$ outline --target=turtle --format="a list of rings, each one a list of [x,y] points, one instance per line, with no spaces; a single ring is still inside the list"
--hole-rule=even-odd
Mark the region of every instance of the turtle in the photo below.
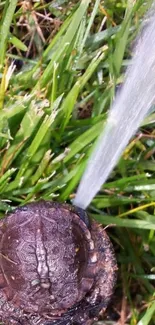
[[[29,203],[14,210],[5,217],[0,223],[0,321],[5,325],[90,325],[99,318],[99,315],[104,312],[112,296],[117,276],[117,265],[114,250],[110,240],[105,230],[95,221],[90,219],[85,211],[75,206],[66,203],[62,204],[56,202],[40,200],[41,201]]]

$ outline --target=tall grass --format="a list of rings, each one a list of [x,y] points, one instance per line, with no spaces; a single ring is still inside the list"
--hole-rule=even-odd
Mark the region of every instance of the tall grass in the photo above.
[[[133,41],[137,33],[143,16],[150,4],[150,1],[94,1],[83,0],[79,2],[73,2],[69,4],[64,1],[56,2],[34,2],[25,11],[20,2],[7,0],[0,3],[1,16],[0,35],[0,191],[0,215],[4,218],[4,213],[30,201],[42,199],[71,202],[95,141],[106,122],[107,112],[112,102],[116,92],[123,82],[125,69],[130,62]],[[112,225],[109,231],[116,250],[120,273],[116,292],[117,304],[113,303],[115,309],[119,315],[121,324],[141,325],[154,324],[155,304],[154,298],[155,262],[155,225],[154,206],[155,189],[154,138],[155,115],[153,111],[144,122],[134,138],[127,147],[119,163],[111,175],[108,182],[104,185],[89,207],[89,213],[94,218],[105,225]],[[47,15],[56,21],[61,21],[57,32],[48,36],[45,40],[42,36],[42,24],[36,23],[37,14]],[[27,38],[25,29],[18,26],[20,21],[27,24],[29,33]],[[112,319],[110,324],[117,324]],[[109,322],[105,319],[104,324]]]

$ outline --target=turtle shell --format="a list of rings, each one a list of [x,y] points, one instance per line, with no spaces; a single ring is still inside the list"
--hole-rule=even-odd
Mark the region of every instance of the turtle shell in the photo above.
[[[0,241],[0,320],[7,325],[13,324],[32,325],[52,325],[56,324],[69,325],[88,325],[98,318],[99,313],[105,309],[112,294],[116,276],[116,262],[112,246],[106,233],[94,220],[90,223],[85,211],[69,205],[50,202],[41,201],[36,203],[32,203],[17,209],[9,215],[1,222],[0,229],[1,240]]]

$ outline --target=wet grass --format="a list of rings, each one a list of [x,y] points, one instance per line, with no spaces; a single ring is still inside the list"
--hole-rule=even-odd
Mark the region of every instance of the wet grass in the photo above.
[[[86,165],[92,147],[106,122],[107,113],[117,91],[123,82],[125,69],[129,65],[134,41],[143,16],[151,1],[91,1],[86,0],[69,3],[64,0],[54,1],[19,2],[15,0],[1,1],[0,8],[1,13],[0,32],[0,167],[0,214],[2,218],[5,212],[31,201],[41,199],[71,202]],[[105,225],[110,225],[108,230],[114,244],[119,265],[119,277],[113,307],[117,316],[109,312],[108,317],[104,320],[104,324],[116,324],[116,318],[119,318],[119,324],[144,325],[155,323],[154,283],[155,279],[155,165],[154,161],[155,141],[155,113],[152,112],[145,120],[128,146],[115,169],[107,182],[102,188],[99,194],[95,197],[88,210],[93,217]]]

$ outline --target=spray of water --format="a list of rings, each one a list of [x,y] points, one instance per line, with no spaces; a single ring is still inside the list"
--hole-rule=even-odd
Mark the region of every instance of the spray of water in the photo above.
[[[126,146],[148,112],[151,106],[155,101],[155,3],[152,8],[151,13],[147,18],[147,25],[143,30],[142,34],[139,39],[131,65],[126,74],[125,82],[112,107],[109,113],[106,126],[98,141],[95,149],[89,160],[88,165],[80,183],[76,196],[74,200],[74,204],[84,209],[88,206],[91,201],[108,177],[110,173],[116,164]]]

